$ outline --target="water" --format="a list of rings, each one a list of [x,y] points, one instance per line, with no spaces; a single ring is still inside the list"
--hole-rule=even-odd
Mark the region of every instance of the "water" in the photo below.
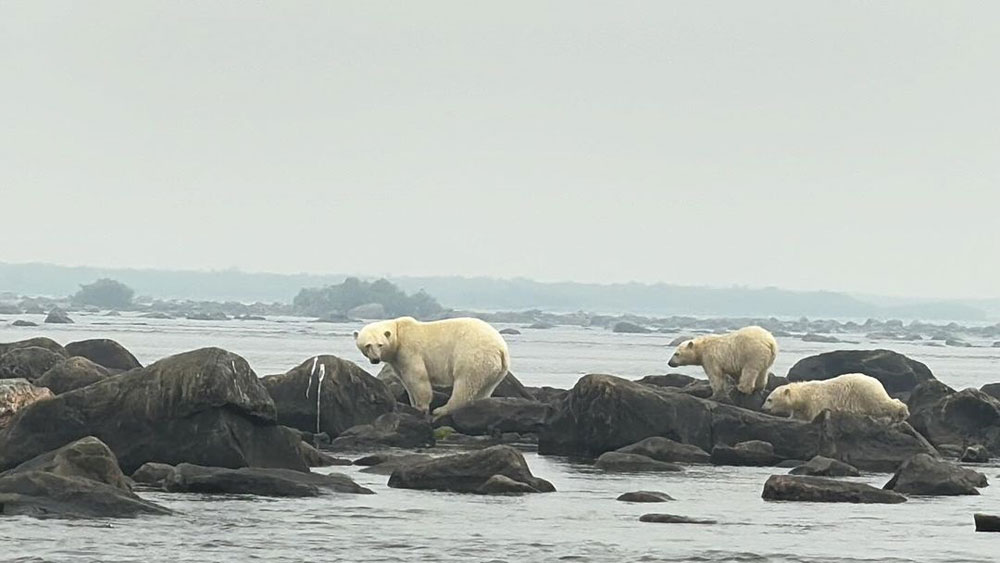
[[[0,518],[0,559],[20,561],[405,561],[664,561],[823,562],[834,561],[995,562],[1000,556],[1000,534],[975,534],[972,519],[973,512],[1000,512],[1000,493],[988,486],[981,496],[916,498],[899,505],[767,503],[759,498],[764,480],[777,469],[694,466],[681,474],[613,475],[561,458],[525,454],[533,473],[554,483],[558,493],[517,497],[493,497],[388,489],[386,476],[361,473],[354,467],[316,470],[346,472],[377,495],[339,495],[310,499],[274,499],[145,493],[141,495],[176,511],[176,516],[100,521],[41,521],[20,517]],[[111,337],[128,347],[144,364],[173,353],[211,345],[240,353],[261,375],[282,372],[319,353],[331,353],[357,361],[363,359],[353,346],[353,325],[313,323],[303,319],[209,322],[74,315],[78,324],[28,328],[0,327],[0,343],[44,334],[64,343],[84,338]],[[670,335],[623,335],[596,328],[561,327],[508,336],[514,371],[526,385],[571,386],[582,373],[605,372],[632,378],[666,371]],[[956,389],[1000,380],[1000,351],[987,348],[939,348],[920,343],[865,342],[862,336],[847,337],[858,344],[825,344],[778,338],[782,350],[774,371],[782,375],[798,358],[832,349],[889,347],[926,363],[938,377]],[[718,520],[716,526],[641,524],[637,517],[652,511]],[[632,490],[660,490],[676,498],[674,502],[642,505],[616,502],[617,495]],[[880,487],[890,476],[868,473],[857,479]],[[993,481],[1000,477],[1000,465],[982,468]],[[697,368],[679,371],[702,377]]]

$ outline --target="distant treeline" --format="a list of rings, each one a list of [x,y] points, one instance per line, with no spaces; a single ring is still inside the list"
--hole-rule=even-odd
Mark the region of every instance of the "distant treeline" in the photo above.
[[[844,293],[817,291],[794,291],[772,288],[714,288],[632,283],[620,284],[546,283],[523,279],[440,277],[389,277],[388,281],[412,295],[422,291],[446,308],[491,311],[537,309],[559,312],[582,311],[613,314],[724,316],[763,316],[827,318],[889,318],[966,321],[1000,317],[1000,300],[964,301],[915,301],[902,305],[873,298],[860,299]],[[343,283],[350,276],[332,275],[248,273],[236,270],[203,271],[177,271],[68,267],[46,264],[0,264],[0,291],[21,295],[43,295],[59,297],[75,294],[84,285],[102,278],[114,279],[134,289],[138,300],[147,295],[159,299],[182,299],[204,301],[274,302],[291,304],[303,288],[322,288]],[[359,281],[375,282],[358,275]]]
[[[342,283],[319,288],[303,288],[293,300],[293,310],[297,315],[325,317],[333,315],[356,316],[367,316],[356,311],[356,307],[377,306],[367,311],[369,318],[411,316],[419,318],[430,318],[441,313],[444,309],[435,299],[420,289],[412,295],[407,295],[395,285],[384,279],[368,282],[350,276]]]

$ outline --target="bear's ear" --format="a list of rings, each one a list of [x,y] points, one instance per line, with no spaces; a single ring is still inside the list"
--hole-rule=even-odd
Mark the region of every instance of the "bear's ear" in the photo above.
[[[387,338],[391,337],[391,332],[387,330],[387,331],[384,332],[385,337]]]
[[[781,391],[782,396],[784,396],[786,397],[790,395],[790,388],[786,387]]]
[[[687,348],[693,348],[694,346],[694,342],[692,341],[688,341],[686,345]]]
[[[358,330],[353,332],[353,336],[356,340],[358,338],[359,334]]]

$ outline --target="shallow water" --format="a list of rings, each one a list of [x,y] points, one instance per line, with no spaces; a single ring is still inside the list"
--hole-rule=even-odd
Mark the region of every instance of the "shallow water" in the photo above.
[[[388,489],[387,476],[359,473],[356,468],[336,468],[376,491],[377,495],[335,495],[312,499],[273,499],[141,493],[144,497],[177,511],[176,516],[102,521],[41,521],[20,517],[0,519],[0,559],[22,561],[389,561],[682,561],[807,562],[852,561],[989,562],[1000,560],[1000,534],[975,534],[972,519],[973,512],[1000,512],[1000,493],[988,486],[981,496],[914,499],[899,505],[767,503],[759,498],[764,480],[778,469],[695,466],[680,474],[612,475],[566,459],[525,454],[534,474],[553,482],[559,493],[518,497],[489,497]],[[145,364],[170,354],[204,346],[219,346],[245,356],[260,375],[281,372],[318,353],[332,353],[357,361],[362,359],[352,344],[353,325],[313,323],[303,319],[210,322],[74,315],[78,324],[28,328],[0,327],[0,343],[44,334],[63,343],[84,338],[108,337],[122,342]],[[621,335],[604,330],[561,327],[509,336],[514,371],[526,385],[571,386],[583,373],[602,372],[631,377],[666,372],[667,344],[673,335]],[[783,338],[775,373],[782,374],[800,357],[834,349],[888,347],[927,363],[938,377],[957,389],[1000,380],[1000,351],[987,348],[937,348],[918,343],[865,342],[857,335],[858,344],[818,344]],[[652,511],[718,520],[716,525],[671,525],[639,523],[638,516]],[[631,504],[614,501],[622,491],[661,490],[677,499],[667,504]],[[890,476],[869,473],[858,480],[881,486]],[[1000,466],[981,468],[995,481]],[[697,368],[680,370],[701,377]]]

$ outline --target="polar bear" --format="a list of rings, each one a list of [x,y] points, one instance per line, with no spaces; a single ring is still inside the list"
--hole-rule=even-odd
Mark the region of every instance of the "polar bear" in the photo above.
[[[484,321],[473,318],[458,318],[422,323],[409,316],[396,319],[370,323],[354,334],[357,347],[373,365],[385,361],[395,370],[407,391],[412,406],[425,413],[429,411],[433,393],[432,386],[452,386],[452,393],[449,402],[433,411],[435,419],[463,405],[478,399],[489,397],[508,372],[510,365],[509,351],[505,341],[498,331]]]
[[[787,414],[791,417],[811,421],[825,409],[850,412],[898,421],[905,420],[910,415],[907,406],[901,401],[890,397],[879,380],[860,373],[843,374],[827,380],[817,380],[791,383],[778,387],[772,391],[765,401],[762,410],[775,414]]]
[[[726,397],[731,386],[731,377],[738,381],[737,387],[740,392],[748,395],[765,388],[768,380],[769,369],[774,363],[778,350],[777,342],[769,331],[757,326],[749,326],[724,335],[705,335],[680,343],[668,363],[670,367],[701,365],[709,379],[714,398]]]

